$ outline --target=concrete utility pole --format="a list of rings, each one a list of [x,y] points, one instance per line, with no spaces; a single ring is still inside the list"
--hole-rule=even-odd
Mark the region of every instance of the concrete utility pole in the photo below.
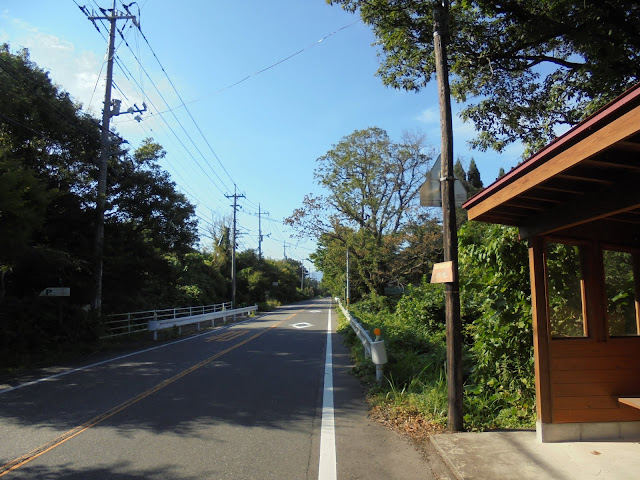
[[[349,270],[349,250],[347,246],[346,257],[346,309],[349,310],[350,300],[350,290],[349,277],[350,279]]]
[[[262,260],[262,250],[261,246],[263,239],[263,237],[261,229],[261,216],[264,215],[268,215],[268,212],[262,212],[261,210],[261,206],[259,203],[259,210],[258,214],[259,222],[259,226],[258,247],[258,252],[259,260]],[[286,259],[286,254],[285,257]]]
[[[110,25],[105,94],[103,112],[101,136],[101,146],[96,204],[97,217],[94,250],[95,254],[94,265],[94,294],[92,306],[93,310],[100,313],[102,300],[102,285],[104,234],[104,216],[106,204],[107,167],[111,149],[110,134],[110,117],[120,114],[120,102],[111,100],[114,48],[116,25],[116,21],[129,19],[133,21],[136,26],[138,25],[136,17],[132,15],[126,15],[119,13],[116,9],[114,0],[112,10],[102,10],[103,16],[92,15],[87,17],[95,24],[95,20],[108,20]],[[112,103],[115,108],[112,110]]]
[[[233,198],[233,219],[232,242],[232,259],[231,266],[232,288],[232,308],[235,309],[236,307],[236,223],[237,201],[238,198],[245,198],[245,195],[238,195],[236,192],[236,187],[234,184],[234,195],[226,195],[227,198]]]
[[[446,329],[447,339],[448,420],[448,430],[453,431],[462,431],[463,425],[462,334],[460,307],[458,265],[458,240],[457,240],[453,166],[453,143],[452,120],[446,46],[448,34],[449,5],[447,0],[436,0],[434,7],[434,47],[440,109],[441,127],[441,185],[443,226],[444,260],[453,262],[453,281],[445,283]]]

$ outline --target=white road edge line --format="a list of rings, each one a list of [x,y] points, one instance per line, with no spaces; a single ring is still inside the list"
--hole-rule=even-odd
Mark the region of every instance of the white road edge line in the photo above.
[[[324,378],[323,400],[321,424],[320,450],[318,480],[333,480],[337,479],[337,470],[334,409],[333,384],[332,359],[332,334],[331,313],[332,307],[330,304],[328,312],[328,320]]]
[[[246,319],[246,320],[223,326],[211,331],[209,331],[191,336],[168,343],[133,352],[117,357],[104,360],[96,363],[68,370],[46,377],[27,382],[0,390],[0,395],[25,387],[52,380],[66,375],[120,360],[139,354],[144,353],[194,339],[199,337],[223,330],[260,318],[262,315],[259,316]]]

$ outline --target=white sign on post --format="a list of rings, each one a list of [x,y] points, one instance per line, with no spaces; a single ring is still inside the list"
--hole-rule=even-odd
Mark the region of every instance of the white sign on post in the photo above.
[[[43,290],[39,295],[40,296],[61,296],[66,297],[70,296],[70,288],[68,287],[48,287]]]

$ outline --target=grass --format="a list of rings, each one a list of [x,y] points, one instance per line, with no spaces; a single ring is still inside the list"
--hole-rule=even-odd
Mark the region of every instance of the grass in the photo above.
[[[438,367],[414,352],[404,352],[404,355],[390,355],[390,364],[385,366],[385,380],[381,386],[375,382],[375,368],[369,359],[365,359],[364,348],[353,332],[348,322],[341,312],[338,312],[338,332],[342,334],[345,341],[351,348],[355,374],[368,389],[367,399],[370,406],[370,417],[400,433],[408,435],[415,440],[419,440],[431,434],[442,432],[446,426],[447,396],[446,379],[442,367]],[[409,381],[398,381],[394,379],[394,372],[403,379],[408,377],[406,372],[415,372],[417,362],[421,364],[420,372],[411,374]]]
[[[375,366],[364,356],[364,349],[342,314],[338,313],[338,330],[352,350],[352,358],[355,365],[354,372],[367,388],[372,417],[395,430],[420,438],[431,433],[443,431],[447,423],[448,400],[447,383],[444,365],[444,339],[442,335],[411,330],[405,325],[397,325],[397,319],[384,320],[385,315],[376,315],[366,312],[362,314],[352,307],[352,311],[366,328],[377,326],[382,328],[390,362],[385,367],[385,382],[379,387],[375,382]],[[464,395],[464,421],[466,430],[478,431],[501,428],[530,428],[535,425],[535,405],[505,391],[481,392],[468,388]]]

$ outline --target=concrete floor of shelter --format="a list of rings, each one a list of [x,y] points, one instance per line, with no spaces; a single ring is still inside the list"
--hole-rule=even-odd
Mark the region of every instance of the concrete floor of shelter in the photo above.
[[[513,479],[524,480],[544,479],[565,480],[591,479],[606,480],[640,480],[640,438],[626,441],[567,442],[563,443],[538,443],[535,431],[507,431],[496,432],[443,434],[431,436],[431,442],[456,477],[461,480]]]

